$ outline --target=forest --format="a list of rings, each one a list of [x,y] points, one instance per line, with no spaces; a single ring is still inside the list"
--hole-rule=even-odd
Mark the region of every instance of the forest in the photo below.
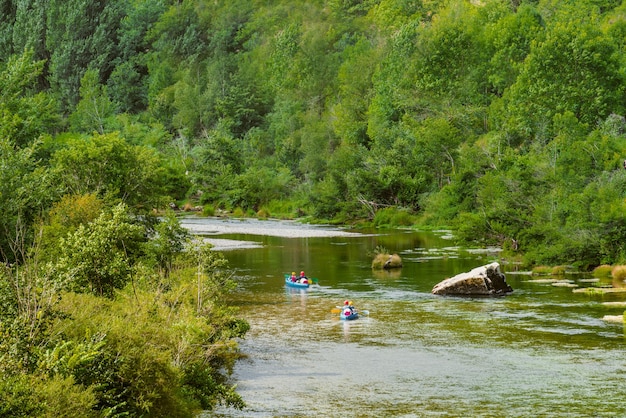
[[[626,263],[626,1],[605,0],[0,0],[0,359],[0,416],[190,416],[219,404],[244,407],[228,377],[239,354],[236,341],[249,327],[226,302],[235,285],[224,258],[183,231],[169,206],[201,208],[203,214],[287,218],[356,226],[450,228],[461,243],[501,246],[505,255],[525,265],[570,265],[585,271],[603,264]]]

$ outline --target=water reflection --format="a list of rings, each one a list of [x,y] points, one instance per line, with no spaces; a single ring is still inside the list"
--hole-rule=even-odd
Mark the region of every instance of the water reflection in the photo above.
[[[372,270],[372,275],[375,279],[382,280],[394,280],[398,279],[402,277],[402,270],[398,268],[399,269],[385,270]]]

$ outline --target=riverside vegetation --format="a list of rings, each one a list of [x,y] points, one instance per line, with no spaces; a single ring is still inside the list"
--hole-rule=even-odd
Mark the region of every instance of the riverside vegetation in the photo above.
[[[0,0],[0,333],[0,416],[57,416],[59,411],[78,416],[186,416],[221,402],[241,405],[233,388],[226,385],[229,369],[238,354],[235,341],[248,327],[225,302],[232,285],[221,257],[188,240],[172,215],[157,219],[170,202],[261,217],[302,217],[336,223],[365,223],[381,226],[450,227],[458,239],[503,247],[504,255],[530,265],[567,265],[582,269],[626,263],[626,79],[626,4],[616,0],[555,1],[551,0],[343,0],[123,1],[51,0],[44,2]]]

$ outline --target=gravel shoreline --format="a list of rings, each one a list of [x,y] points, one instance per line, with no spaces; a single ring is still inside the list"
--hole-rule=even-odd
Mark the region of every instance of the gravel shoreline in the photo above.
[[[194,234],[203,235],[240,234],[294,238],[325,237],[354,237],[364,235],[359,233],[346,231],[341,229],[326,225],[312,225],[299,223],[295,221],[273,220],[262,220],[250,219],[238,220],[215,218],[185,218],[181,220],[181,225]]]
[[[210,218],[190,217],[181,219],[181,225],[195,235],[202,236],[205,241],[213,245],[213,250],[220,251],[251,248],[261,248],[264,244],[250,240],[236,240],[210,237],[214,235],[241,234],[256,236],[270,236],[288,238],[342,237],[355,237],[364,235],[359,233],[346,231],[342,229],[326,225],[316,225],[304,224],[294,221],[246,219],[238,220],[219,218]]]

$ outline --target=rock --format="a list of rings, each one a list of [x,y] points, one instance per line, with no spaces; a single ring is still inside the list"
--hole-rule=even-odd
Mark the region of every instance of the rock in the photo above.
[[[401,268],[402,266],[402,261],[400,257],[396,254],[392,254],[394,255],[390,255],[383,265],[383,269],[388,269]]]
[[[402,261],[399,255],[394,254],[379,253],[375,257],[372,263],[372,269],[384,269],[386,270],[400,268],[402,267]]]
[[[606,315],[601,319],[604,321],[614,323],[624,323],[624,316],[622,315]]]
[[[505,275],[501,273],[499,263],[495,262],[490,264],[478,267],[466,273],[462,273],[450,278],[444,280],[433,287],[432,293],[439,295],[464,295],[469,296],[476,295],[481,296],[500,295],[512,292],[513,290],[506,282]]]

